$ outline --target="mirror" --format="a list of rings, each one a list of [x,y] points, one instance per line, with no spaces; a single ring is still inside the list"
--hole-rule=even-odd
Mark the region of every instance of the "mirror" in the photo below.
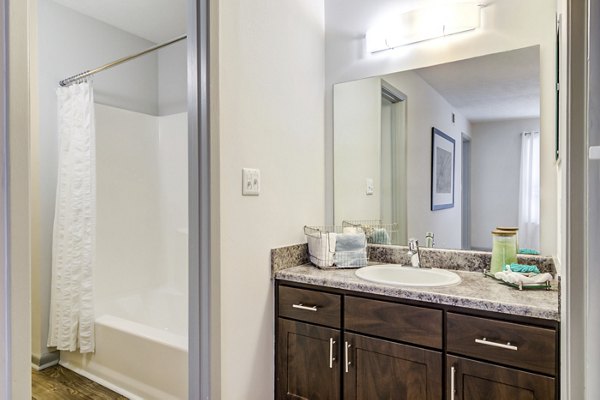
[[[435,247],[460,249],[487,250],[491,248],[491,231],[498,226],[519,226],[519,246],[540,250],[540,59],[538,46],[524,48],[418,69],[336,84],[333,89],[334,163],[334,207],[335,225],[357,220],[378,221],[390,230],[391,244],[406,245],[408,237],[416,237],[424,245],[427,232],[434,233]]]

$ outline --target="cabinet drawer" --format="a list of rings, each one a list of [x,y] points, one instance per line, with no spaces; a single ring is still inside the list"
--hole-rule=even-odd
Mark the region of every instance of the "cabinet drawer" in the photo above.
[[[523,325],[452,313],[447,314],[447,348],[448,352],[465,355],[552,375],[556,375],[556,330]]]
[[[431,309],[382,301],[345,296],[345,328],[352,331],[415,344],[442,349],[442,331],[443,319],[441,310]]]
[[[340,328],[341,324],[341,296],[339,295],[304,289],[294,288],[286,286],[279,286],[279,316],[328,326],[336,328]]]

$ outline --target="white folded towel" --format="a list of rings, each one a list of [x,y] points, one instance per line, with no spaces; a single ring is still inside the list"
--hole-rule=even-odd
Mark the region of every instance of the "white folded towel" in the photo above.
[[[333,266],[334,260],[334,255],[336,244],[336,233],[332,232],[333,233],[322,233],[314,235],[307,235],[307,239],[309,252],[310,261],[319,267],[329,267]]]
[[[552,279],[552,274],[548,273],[537,274],[532,276],[528,276],[520,273],[505,271],[501,272],[494,273],[495,278],[502,280],[509,283],[517,284],[521,283],[526,284],[538,284],[553,280]]]

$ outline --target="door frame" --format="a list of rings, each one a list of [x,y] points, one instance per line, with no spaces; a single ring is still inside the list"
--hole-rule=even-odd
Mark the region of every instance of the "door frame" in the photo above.
[[[471,203],[470,199],[471,191],[471,138],[463,132],[461,134],[462,157],[461,168],[461,204],[462,202],[461,211],[461,237],[461,247],[465,250],[471,250],[471,228],[470,207]]]
[[[219,381],[218,368],[211,368],[213,362],[218,361],[218,347],[214,345],[210,325],[219,319],[211,305],[217,291],[213,292],[211,282],[218,273],[218,265],[212,265],[211,240],[212,221],[211,196],[211,148],[213,144],[210,127],[210,93],[209,89],[210,39],[211,4],[210,0],[188,0],[188,38],[187,42],[188,74],[188,124],[189,236],[188,248],[189,256],[189,278],[188,383],[188,399],[199,399],[219,398]]]

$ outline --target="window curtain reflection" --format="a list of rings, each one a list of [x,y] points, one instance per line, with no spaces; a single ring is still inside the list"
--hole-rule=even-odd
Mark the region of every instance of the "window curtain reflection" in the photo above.
[[[520,186],[519,201],[519,244],[521,248],[526,248],[540,250],[540,132],[527,132],[522,134],[521,144]]]

